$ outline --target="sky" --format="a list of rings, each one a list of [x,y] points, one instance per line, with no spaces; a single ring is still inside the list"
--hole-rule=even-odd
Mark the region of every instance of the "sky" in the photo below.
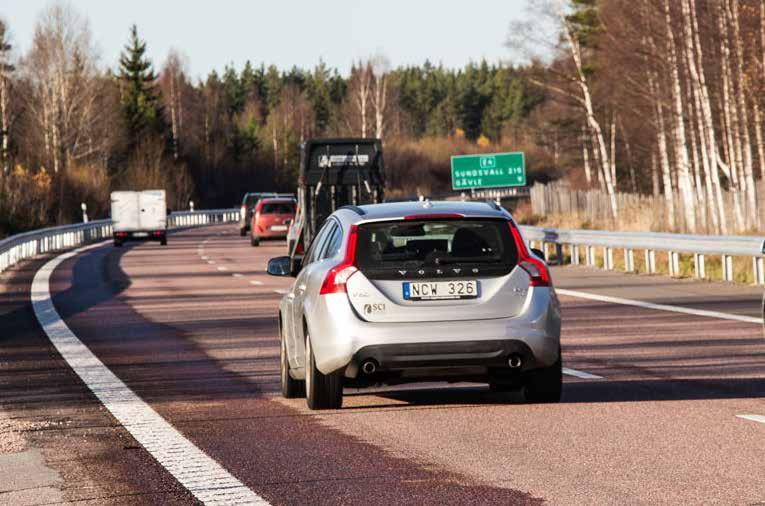
[[[158,71],[170,48],[176,48],[186,56],[191,75],[198,78],[215,69],[220,71],[228,63],[240,70],[245,62],[274,64],[281,69],[288,69],[295,65],[308,69],[321,61],[347,75],[353,62],[380,53],[386,56],[393,66],[423,63],[426,59],[453,68],[484,58],[491,63],[512,63],[513,53],[505,45],[511,20],[523,18],[527,0],[375,0],[248,0],[69,0],[71,6],[87,16],[103,65],[115,68],[121,50],[126,42],[131,24],[137,24],[140,37],[147,41],[148,52]],[[8,23],[13,43],[20,55],[30,47],[37,15],[50,4],[50,0],[0,0],[0,16]]]

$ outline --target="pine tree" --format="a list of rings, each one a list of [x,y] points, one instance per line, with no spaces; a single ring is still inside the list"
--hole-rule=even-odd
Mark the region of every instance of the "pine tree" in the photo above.
[[[136,25],[130,28],[130,39],[120,57],[120,70],[119,77],[121,84],[121,101],[128,128],[130,133],[131,143],[135,144],[142,137],[153,134],[163,134],[165,130],[164,126],[159,89],[156,85],[156,78],[151,61],[145,56],[146,48],[146,42],[139,38]]]

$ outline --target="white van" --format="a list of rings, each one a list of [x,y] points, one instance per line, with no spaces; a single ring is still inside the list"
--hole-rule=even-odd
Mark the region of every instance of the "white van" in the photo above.
[[[111,193],[111,214],[114,242],[114,246],[121,246],[126,240],[158,240],[163,246],[167,244],[167,217],[166,194],[165,190],[148,190],[144,191],[116,191]]]

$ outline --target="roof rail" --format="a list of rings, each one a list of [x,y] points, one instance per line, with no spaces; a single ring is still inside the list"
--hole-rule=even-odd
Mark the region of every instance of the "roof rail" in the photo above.
[[[343,209],[351,211],[361,216],[363,216],[367,213],[365,211],[359,207],[354,205],[345,205],[341,207],[337,210],[343,210]]]
[[[495,210],[500,211],[504,210],[503,209],[498,203],[492,200],[487,199],[486,201],[485,199],[485,203],[491,207]]]

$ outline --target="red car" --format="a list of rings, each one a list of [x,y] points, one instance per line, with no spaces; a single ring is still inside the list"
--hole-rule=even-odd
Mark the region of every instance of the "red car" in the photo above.
[[[295,211],[296,203],[294,199],[288,198],[263,198],[257,204],[252,217],[250,230],[251,236],[251,246],[258,246],[261,239],[282,239],[286,238],[288,232],[289,226],[295,218]]]

